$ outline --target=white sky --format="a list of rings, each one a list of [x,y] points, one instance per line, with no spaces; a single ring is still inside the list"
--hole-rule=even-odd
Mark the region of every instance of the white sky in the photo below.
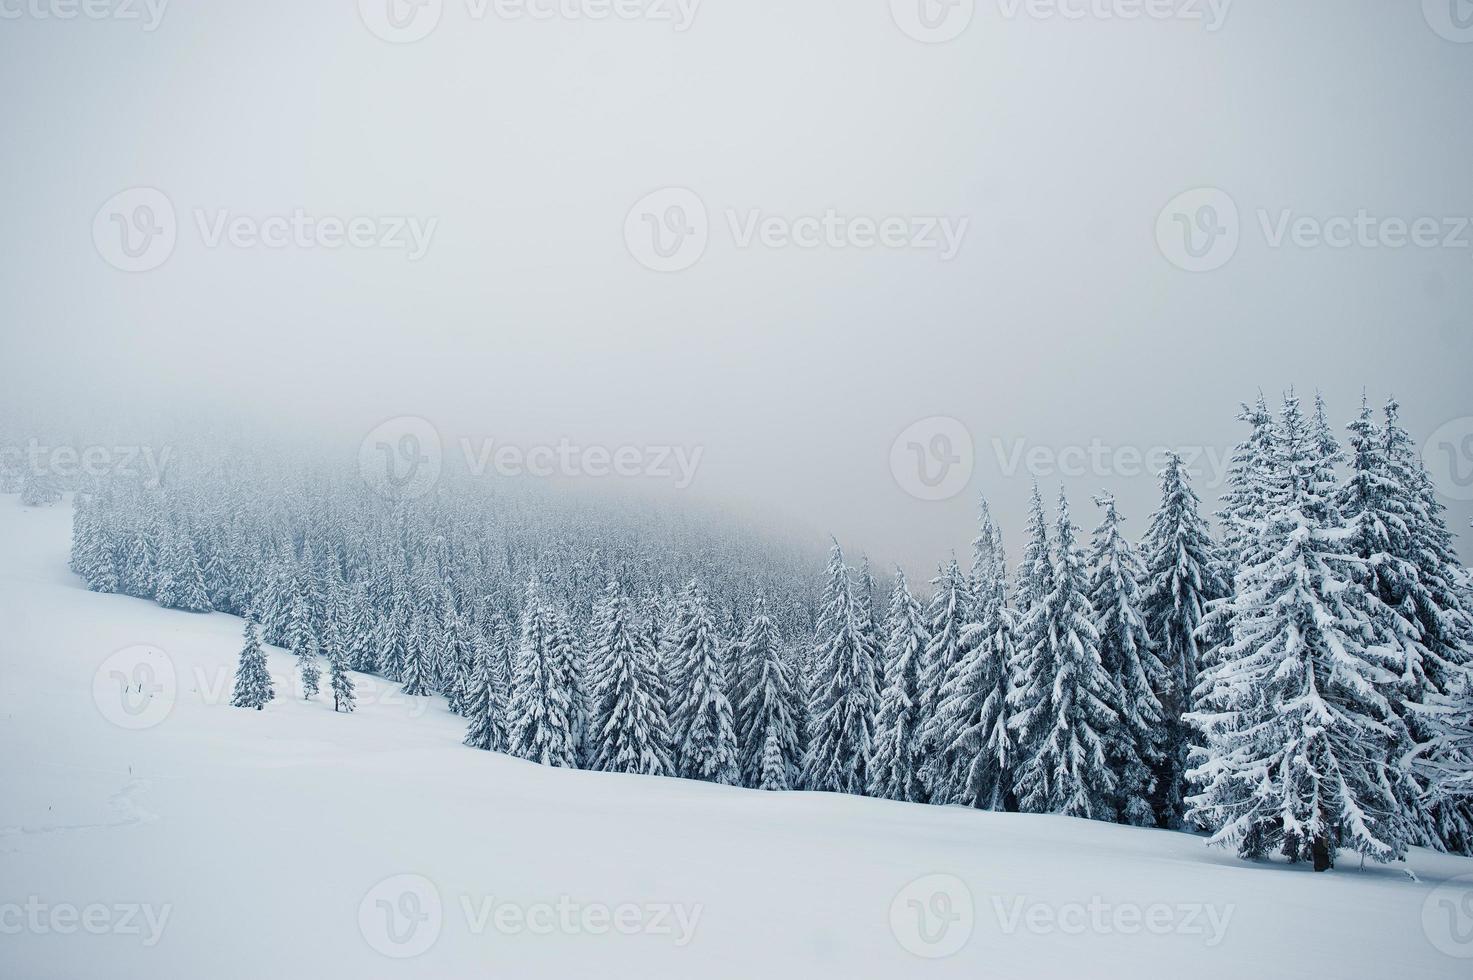
[[[947,44],[921,45],[897,28],[886,0],[703,0],[686,32],[658,22],[472,18],[465,0],[446,0],[438,28],[415,44],[387,44],[365,28],[354,2],[171,2],[154,32],[135,21],[37,18],[35,0],[0,0],[0,196],[0,354],[11,398],[60,399],[105,413],[112,400],[244,413],[302,430],[330,426],[351,443],[389,415],[432,418],[447,439],[702,446],[693,495],[772,511],[922,573],[970,541],[976,493],[992,497],[1015,561],[1031,475],[1004,472],[995,447],[1204,446],[1224,456],[1239,436],[1235,406],[1258,391],[1323,388],[1338,422],[1351,418],[1363,386],[1377,402],[1395,390],[1418,437],[1473,412],[1467,381],[1473,342],[1473,230],[1462,248],[1269,247],[1259,215],[1473,216],[1473,45],[1440,37],[1411,0],[1236,0],[1216,33],[1193,21],[1006,16],[1011,0],[979,0],[969,29]],[[724,212],[821,216],[830,207],[845,215],[968,218],[961,252],[948,262],[932,251],[737,247]],[[194,216],[289,214],[299,208],[315,216],[411,216],[438,221],[423,259],[388,250],[208,246]],[[709,248],[693,268],[663,275],[640,266],[622,236],[626,214],[641,196],[670,185],[696,190],[712,216]],[[104,263],[92,241],[93,216],[114,193],[140,185],[162,189],[178,213],[178,245],[160,268],[129,275]],[[961,420],[977,445],[976,473],[960,495],[944,503],[913,499],[891,475],[890,444],[913,421],[938,414]],[[1156,244],[1157,215],[1177,193],[1204,186],[1225,189],[1241,211],[1241,246],[1224,268],[1195,275],[1171,265]],[[1139,535],[1156,491],[1152,477],[1097,473],[1067,480],[1078,524],[1096,521],[1086,494],[1111,487]],[[1450,501],[1460,530],[1473,507]]]

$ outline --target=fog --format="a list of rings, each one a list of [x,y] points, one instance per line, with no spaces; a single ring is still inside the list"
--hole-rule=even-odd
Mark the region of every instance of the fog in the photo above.
[[[958,37],[931,45],[906,34],[906,0],[710,0],[620,8],[657,16],[591,18],[599,0],[534,7],[431,1],[432,31],[404,44],[416,10],[403,1],[95,4],[88,15],[55,0],[0,0],[4,223],[0,238],[0,354],[8,412],[107,421],[126,415],[238,420],[292,437],[321,432],[353,452],[387,418],[427,419],[449,455],[477,445],[681,448],[690,479],[645,474],[650,488],[836,536],[852,551],[923,574],[972,539],[978,494],[988,495],[1015,560],[1033,479],[1051,500],[1062,482],[1081,526],[1095,523],[1088,494],[1111,488],[1138,535],[1154,502],[1153,449],[1178,446],[1198,456],[1199,488],[1212,504],[1245,398],[1322,391],[1337,425],[1394,392],[1417,439],[1441,433],[1428,453],[1459,531],[1473,518],[1467,373],[1473,348],[1473,126],[1473,37],[1439,3],[1322,0],[1167,3],[1176,16],[1126,18],[1130,0],[1026,4],[981,0]],[[1171,245],[1178,214],[1205,232],[1213,217],[1235,230],[1236,252],[1200,255]],[[704,252],[665,255],[639,232],[700,231],[689,196],[647,194],[686,188],[708,215]],[[173,209],[172,248],[131,256],[117,237],[164,227],[154,193]],[[955,458],[944,487],[918,486],[906,465]],[[1407,227],[1430,217],[1417,244]]]

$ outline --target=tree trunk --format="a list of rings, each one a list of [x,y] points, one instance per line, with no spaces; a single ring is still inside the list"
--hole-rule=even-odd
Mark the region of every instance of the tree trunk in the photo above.
[[[1322,834],[1316,837],[1312,843],[1313,871],[1320,872],[1329,870],[1333,865],[1332,853],[1328,837]]]

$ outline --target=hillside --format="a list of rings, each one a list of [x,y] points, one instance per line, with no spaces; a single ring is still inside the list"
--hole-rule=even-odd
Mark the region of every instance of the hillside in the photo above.
[[[70,508],[25,509],[3,496],[0,514],[0,745],[0,976],[22,978],[98,976],[641,977],[1141,977],[1464,977],[1473,949],[1452,927],[1473,925],[1449,879],[1473,873],[1473,861],[1414,850],[1407,866],[1360,869],[1349,855],[1327,876],[1281,865],[1247,865],[1191,836],[1042,816],[985,813],[811,793],[767,794],[682,781],[550,769],[462,747],[463,724],[436,699],[405,699],[380,681],[360,676],[360,710],[348,716],[290,695],[288,654],[270,651],[279,698],[259,714],[227,706],[242,624],[231,616],[174,613],[132,598],[88,593],[66,569]]]

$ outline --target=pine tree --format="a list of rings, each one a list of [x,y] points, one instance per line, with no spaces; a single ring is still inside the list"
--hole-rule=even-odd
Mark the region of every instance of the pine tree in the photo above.
[[[815,636],[815,686],[810,699],[810,740],[805,769],[805,783],[812,790],[862,794],[867,787],[866,765],[872,750],[874,708],[878,695],[872,642],[863,634],[863,620],[857,610],[850,575],[837,542],[830,554],[823,605]]]
[[[800,719],[806,707],[796,681],[796,671],[785,657],[779,632],[767,613],[765,601],[758,597],[753,616],[742,638],[741,655],[744,663],[753,665],[753,678],[747,686],[741,713],[745,727],[741,735],[743,775],[747,784],[761,790],[778,791],[798,788],[803,760],[800,733]]]
[[[233,697],[231,702],[233,706],[260,710],[274,698],[274,689],[268,670],[266,658],[255,621],[247,617],[244,628],[244,646],[240,656],[236,673]]]
[[[1120,821],[1145,826],[1156,824],[1153,769],[1159,771],[1167,746],[1163,707],[1155,692],[1166,689],[1167,672],[1153,650],[1141,610],[1140,585],[1146,574],[1133,546],[1120,532],[1121,521],[1114,498],[1107,494],[1095,499],[1105,513],[1094,533],[1089,563],[1090,575],[1089,600],[1096,613],[1100,657],[1115,692],[1111,703],[1121,722],[1107,732],[1107,756],[1116,781],[1116,808]]]
[[[592,661],[599,667],[589,680],[593,695],[590,715],[592,768],[602,771],[668,776],[675,772],[671,752],[671,737],[661,691],[655,680],[656,671],[655,656],[619,583],[609,582],[596,617],[598,625]]]
[[[477,632],[472,641],[475,669],[466,700],[465,715],[471,719],[464,744],[486,751],[506,752],[509,744],[507,717],[510,686],[503,647],[505,640],[500,624],[494,623],[486,630]]]
[[[903,571],[897,568],[895,585],[891,596],[888,619],[890,634],[884,652],[885,676],[875,726],[874,750],[868,768],[870,795],[899,801],[924,802],[927,796],[918,755],[921,721],[921,671],[928,640],[923,611],[909,590]]]
[[[26,506],[50,506],[61,500],[62,494],[55,477],[49,472],[31,467],[25,471],[21,489],[21,503]]]
[[[530,584],[522,619],[522,632],[517,655],[508,718],[511,751],[518,756],[550,766],[574,767],[576,763],[576,746],[573,733],[573,702],[575,694],[567,666],[560,625],[556,613],[544,603],[536,580]]]
[[[1105,731],[1121,722],[1110,705],[1112,683],[1100,659],[1098,634],[1093,624],[1096,617],[1087,595],[1087,580],[1065,497],[1061,490],[1051,571],[1046,573],[1040,564],[1033,604],[1021,626],[1019,674],[1013,692],[1011,725],[1020,740],[1016,786],[1020,808],[1027,812],[1057,813],[1103,820],[1115,820],[1116,781],[1109,767]]]
[[[949,727],[950,716],[942,717],[943,701],[953,689],[961,665],[968,655],[971,636],[969,621],[974,602],[967,579],[954,558],[939,576],[932,580],[933,592],[926,614],[927,645],[920,666],[918,741],[915,752],[921,782],[925,789],[925,801],[936,803],[960,803],[963,795],[956,774],[958,759],[955,749],[958,732]]]
[[[357,702],[354,682],[350,674],[346,652],[341,642],[334,642],[329,645],[330,682],[333,695],[335,711],[354,712]],[[336,633],[336,625],[329,625],[329,631]]]
[[[293,600],[291,616],[287,629],[290,650],[295,656],[304,698],[309,699],[319,692],[321,672],[317,662],[319,647],[317,638],[312,631],[308,618],[308,607],[305,595],[299,592]]]
[[[671,656],[681,666],[678,676],[680,686],[674,690],[679,728],[675,729],[677,771],[684,777],[734,785],[740,781],[733,711],[726,693],[726,680],[720,659],[718,642],[702,590],[694,580],[687,588],[678,618],[678,632]]]
[[[212,608],[204,586],[203,576],[193,547],[185,530],[177,527],[166,536],[164,550],[160,553],[155,598],[162,607],[192,612],[210,612]]]
[[[1273,458],[1263,484],[1267,489],[1267,513],[1248,552],[1255,559],[1239,573],[1231,606],[1232,641],[1202,678],[1203,706],[1188,718],[1206,737],[1191,757],[1197,765],[1188,775],[1202,790],[1189,799],[1189,817],[1212,831],[1211,843],[1232,847],[1243,857],[1260,858],[1276,847],[1292,860],[1311,860],[1317,872],[1333,867],[1335,847],[1347,847],[1376,860],[1393,860],[1404,851],[1405,820],[1396,797],[1393,757],[1409,743],[1383,688],[1394,682],[1398,652],[1385,644],[1366,608],[1366,593],[1350,579],[1344,534],[1331,498],[1335,492],[1325,451],[1291,393],[1275,433]]]
[[[403,692],[406,696],[426,696],[432,693],[431,683],[433,671],[435,638],[431,632],[436,625],[427,619],[423,611],[416,611],[406,637],[404,659],[401,676]]]
[[[1200,502],[1181,458],[1171,453],[1160,476],[1160,505],[1152,518],[1143,544],[1145,575],[1139,606],[1151,647],[1144,660],[1146,678],[1159,706],[1160,723],[1150,723],[1150,699],[1140,701],[1143,723],[1160,734],[1140,754],[1151,768],[1154,786],[1151,799],[1157,825],[1164,827],[1179,827],[1184,810],[1183,796],[1188,750],[1193,736],[1182,717],[1193,709],[1198,672],[1203,668],[1202,638],[1204,622],[1213,604],[1225,601],[1232,588],[1222,578],[1224,559],[1212,542],[1206,521],[1200,515]],[[1257,504],[1248,500],[1256,474],[1239,470],[1237,477],[1245,508],[1234,515],[1235,535],[1245,534]],[[1257,430],[1239,453],[1244,465],[1252,466],[1263,443]]]

